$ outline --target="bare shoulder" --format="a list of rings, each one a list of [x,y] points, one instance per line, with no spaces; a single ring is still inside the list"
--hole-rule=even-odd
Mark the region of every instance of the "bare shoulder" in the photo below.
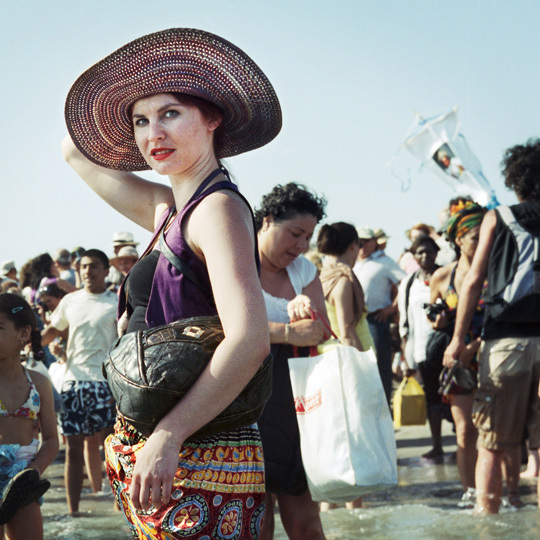
[[[436,270],[433,274],[431,278],[431,281],[443,280],[450,275],[452,270],[455,265],[455,262],[453,262],[449,264],[441,267]]]
[[[32,369],[27,368],[27,371],[40,394],[44,388],[49,388],[53,385],[50,380],[47,376],[40,372]]]
[[[239,250],[248,253],[252,253],[254,248],[255,234],[250,209],[242,198],[230,190],[224,190],[210,194],[198,204],[189,217],[184,229],[184,236],[189,245],[202,260],[208,261],[207,256],[213,252],[219,253],[221,257],[228,256],[233,252],[238,254]]]
[[[345,276],[341,276],[336,283],[335,287],[334,288],[337,294],[338,293],[343,294],[347,294],[351,292],[352,290],[352,282]]]
[[[196,225],[200,225],[212,223],[219,223],[224,226],[233,223],[252,223],[252,217],[251,211],[245,200],[237,193],[231,190],[221,190],[213,193],[203,199],[193,212],[190,218]]]
[[[204,208],[207,207],[213,210],[218,210],[219,208],[241,210],[245,212],[249,215],[250,214],[250,210],[244,198],[237,192],[230,189],[225,189],[214,192],[205,198],[198,207]]]
[[[451,276],[452,271],[456,264],[457,263],[453,262],[449,264],[439,268],[435,271],[431,277],[430,282],[430,287],[432,291],[442,290],[446,290]]]

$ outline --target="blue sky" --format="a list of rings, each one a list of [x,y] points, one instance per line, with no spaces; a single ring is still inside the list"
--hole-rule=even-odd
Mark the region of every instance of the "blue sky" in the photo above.
[[[246,1],[122,0],[64,1],[20,0],[16,3],[0,2],[2,66],[1,93],[3,127],[0,137],[3,152],[0,260],[14,259],[19,266],[34,255],[61,247],[97,247],[110,254],[113,232],[130,230],[143,245],[150,235],[121,216],[96,197],[63,161],[59,148],[66,131],[63,116],[64,99],[72,83],[86,68],[125,43],[145,34],[171,27],[195,27],[219,34],[247,52],[259,65],[275,86],[283,111],[283,130],[268,146],[231,159],[227,163],[247,198],[255,206],[276,183],[302,182],[328,198],[326,222],[341,221],[384,228],[391,237],[387,251],[396,258],[407,243],[404,231],[419,220],[438,226],[438,213],[453,195],[445,183],[425,172],[418,172],[419,164],[402,152],[398,156],[399,171],[411,170],[412,187],[406,192],[388,166],[418,112],[428,117],[458,106],[462,130],[502,204],[516,201],[504,187],[498,166],[505,148],[539,135],[540,43],[540,3],[530,0],[425,1],[303,0]]]

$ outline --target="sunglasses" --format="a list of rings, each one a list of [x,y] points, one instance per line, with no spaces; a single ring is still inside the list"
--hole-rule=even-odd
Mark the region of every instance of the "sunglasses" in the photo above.
[[[358,244],[360,248],[364,247],[371,239],[358,239]]]
[[[54,286],[50,284],[48,285],[38,289],[38,294],[41,295],[49,295],[58,291],[58,286]]]

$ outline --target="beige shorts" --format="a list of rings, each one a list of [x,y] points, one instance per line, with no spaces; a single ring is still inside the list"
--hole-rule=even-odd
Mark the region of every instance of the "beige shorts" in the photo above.
[[[532,338],[506,338],[483,341],[479,351],[479,386],[475,396],[473,411],[473,421],[479,432],[478,446],[494,450],[503,450],[507,447],[520,445],[523,439],[525,427],[527,427],[530,448],[540,448],[540,400],[538,393],[540,378],[540,337]]]

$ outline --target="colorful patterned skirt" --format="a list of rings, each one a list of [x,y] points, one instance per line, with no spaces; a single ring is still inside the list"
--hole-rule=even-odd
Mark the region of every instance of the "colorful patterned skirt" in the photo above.
[[[152,507],[147,511],[136,511],[127,493],[131,482],[131,476],[138,454],[144,445],[146,439],[130,425],[119,418],[115,427],[115,433],[107,438],[105,446],[107,473],[117,501],[128,521],[134,538],[158,540],[192,538],[202,540],[240,540],[257,539],[264,511],[265,487],[263,453],[258,429],[254,426],[195,440],[184,444],[179,455],[178,467],[174,480],[171,499],[168,504],[156,509]]]

